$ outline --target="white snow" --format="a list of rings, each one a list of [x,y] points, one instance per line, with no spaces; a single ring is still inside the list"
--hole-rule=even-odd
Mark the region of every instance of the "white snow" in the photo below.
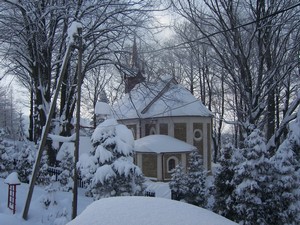
[[[0,224],[3,225],[54,225],[48,221],[50,214],[54,212],[50,209],[47,210],[43,208],[40,202],[41,198],[45,193],[44,187],[36,186],[34,190],[31,204],[29,209],[28,220],[26,221],[22,219],[22,212],[24,208],[25,203],[29,187],[29,184],[22,183],[16,187],[16,212],[14,215],[11,210],[7,208],[7,199],[8,185],[5,184],[3,179],[0,178]],[[72,192],[57,192],[56,198],[59,204],[56,206],[61,207],[60,211],[62,212],[65,207],[68,213],[68,221],[70,221],[72,206]],[[84,196],[84,190],[79,188],[78,205],[78,214],[80,214],[89,204],[93,202],[92,198],[88,198]]]
[[[21,184],[21,183],[18,177],[18,173],[16,172],[12,172],[11,174],[7,176],[7,177],[4,181],[4,183],[9,184],[17,184],[17,185]]]
[[[74,134],[68,137],[57,135],[52,134],[48,134],[48,136],[51,140],[52,138],[52,141],[57,142],[71,142],[75,141],[76,137],[76,134]]]
[[[190,152],[197,149],[196,148],[196,147],[187,143],[167,135],[151,135],[135,140],[135,151],[138,152],[148,152],[159,153],[178,152]]]
[[[103,102],[97,102],[95,108],[95,114],[98,115],[108,116],[111,115],[111,109],[109,105],[107,103]]]
[[[94,202],[84,210],[82,214],[66,225],[80,225],[84,224],[95,225],[171,225],[232,225],[236,224],[214,213],[199,207],[194,206],[186,203],[161,198],[141,197],[115,197],[111,198],[106,198]]]
[[[90,198],[84,196],[85,189],[79,189],[78,204],[78,215],[76,219],[68,223],[68,225],[86,224],[91,225],[158,225],[232,225],[237,224],[227,219],[207,210],[185,203],[167,199],[171,197],[168,183],[156,182],[152,182],[148,181],[146,184],[149,191],[154,191],[157,197],[153,198],[149,197],[114,197],[100,200],[95,202]],[[66,225],[62,221],[70,221],[72,206],[72,193],[56,191],[56,199],[58,202],[55,209],[60,211],[63,214],[67,213],[67,218],[63,217],[57,218],[54,222],[50,222],[51,216],[56,215],[53,208],[47,210],[41,206],[41,200],[45,193],[44,187],[36,186],[34,190],[27,221],[22,219],[22,211],[24,207],[29,185],[23,183],[17,187],[17,201],[16,214],[7,208],[7,185],[4,185],[4,180],[0,178],[0,224],[7,225]]]
[[[78,33],[78,28],[82,28],[82,24],[78,22],[74,21],[68,29],[67,34],[68,32],[68,38],[67,36],[68,43],[69,45],[73,44],[74,40],[74,36]]]
[[[102,164],[106,162],[107,161],[111,160],[112,156],[113,157],[112,153],[104,148],[104,147],[100,145],[98,146],[97,147],[95,153],[95,157],[99,158],[100,163],[102,163]]]
[[[102,166],[97,168],[95,175],[92,181],[94,183],[99,183],[99,182],[103,184],[105,180],[109,179],[111,177],[115,177],[116,175],[111,166],[109,165],[104,165]]]
[[[80,136],[79,147],[79,156],[80,158],[82,154],[89,154],[89,152],[93,149],[90,137],[84,136]],[[56,159],[60,161],[61,161],[62,157],[63,157],[65,152],[69,152],[72,156],[73,154],[74,156],[75,144],[74,142],[64,142],[60,148],[60,149],[57,154]]]

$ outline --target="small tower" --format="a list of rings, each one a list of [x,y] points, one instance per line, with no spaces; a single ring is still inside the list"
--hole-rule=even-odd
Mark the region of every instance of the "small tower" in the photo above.
[[[130,62],[130,69],[126,72],[124,76],[125,86],[125,93],[129,93],[137,84],[143,82],[145,79],[144,75],[143,77],[144,71],[144,69],[141,61],[138,55],[136,40],[136,37],[134,37],[134,40],[132,50],[132,54]]]

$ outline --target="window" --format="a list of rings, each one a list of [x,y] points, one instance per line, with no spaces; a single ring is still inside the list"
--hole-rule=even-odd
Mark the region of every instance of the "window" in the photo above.
[[[156,130],[155,127],[151,127],[150,130],[150,135],[152,135],[156,134]]]
[[[168,173],[172,173],[176,166],[178,162],[178,159],[175,157],[170,157],[167,161],[167,163]]]
[[[145,136],[156,134],[156,125],[154,124],[146,124],[145,127]]]
[[[194,132],[194,140],[197,141],[201,141],[202,139],[203,133],[202,135],[202,130],[198,129],[195,129]]]
[[[160,134],[167,135],[168,135],[168,124],[162,123],[159,125],[160,129]]]
[[[174,126],[174,136],[175,138],[183,141],[186,142],[186,135],[187,131],[186,124],[184,123],[175,123]]]

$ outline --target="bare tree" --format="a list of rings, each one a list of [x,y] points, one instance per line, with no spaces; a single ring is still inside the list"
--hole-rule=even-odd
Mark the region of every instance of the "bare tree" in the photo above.
[[[3,0],[0,5],[0,27],[1,33],[0,40],[2,44],[0,50],[1,55],[4,59],[1,64],[6,68],[8,72],[17,75],[23,84],[29,88],[31,95],[31,111],[32,125],[30,130],[32,139],[38,141],[48,112],[52,94],[55,89],[58,76],[69,39],[68,34],[70,24],[75,21],[79,22],[83,25],[84,50],[82,74],[83,80],[88,71],[106,63],[113,63],[115,53],[123,47],[119,43],[139,28],[144,26],[145,22],[149,19],[149,12],[156,2],[143,0],[137,1],[114,0],[94,1],[48,1],[44,0],[38,1],[15,1]],[[62,135],[70,135],[72,128],[71,123],[76,100],[75,96],[76,90],[76,65],[75,67],[76,51],[71,59],[65,75],[60,100],[60,104],[56,116],[60,122]]]
[[[285,99],[283,94],[279,87],[294,75],[297,69],[299,56],[298,51],[300,43],[296,41],[295,37],[299,37],[299,24],[297,21],[300,15],[299,4],[297,1],[288,0],[282,1],[252,1],[240,0],[236,1],[230,0],[206,0],[204,6],[198,1],[187,0],[187,1],[177,0],[173,1],[175,9],[185,18],[196,26],[202,37],[198,39],[204,41],[213,48],[216,55],[215,62],[223,68],[226,75],[224,81],[227,87],[231,89],[231,94],[235,96],[234,107],[236,113],[239,130],[239,139],[242,140],[245,134],[249,134],[254,127],[265,129],[267,139],[274,143],[269,143],[270,150],[275,144],[283,133],[278,134],[281,126],[287,125],[287,123],[282,124],[285,119],[290,120],[294,118],[293,114],[294,110],[286,110],[285,117],[282,117],[281,107]],[[295,105],[298,105],[300,100],[296,99]],[[276,94],[279,96],[276,103]],[[274,134],[280,135],[275,137],[274,141]],[[201,24],[205,24],[204,28]],[[289,91],[289,95],[293,94]]]

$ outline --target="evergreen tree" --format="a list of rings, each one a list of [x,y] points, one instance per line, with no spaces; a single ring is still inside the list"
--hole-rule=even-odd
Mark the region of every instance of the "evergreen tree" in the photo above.
[[[134,140],[131,131],[123,125],[117,123],[116,119],[107,119],[97,127],[92,136],[92,141],[94,148],[91,153],[89,159],[82,159],[79,163],[79,169],[81,174],[86,180],[89,179],[88,189],[95,200],[105,197],[131,195],[141,195],[144,190],[144,177],[139,167],[133,164],[133,146]]]
[[[169,181],[169,186],[171,190],[172,194],[172,199],[179,200],[180,200],[184,199],[188,191],[188,180],[187,175],[184,171],[183,167],[181,163],[179,163],[175,168],[173,174],[172,172],[172,177],[170,183]]]
[[[204,170],[203,165],[203,161],[198,151],[197,150],[192,152],[191,152],[189,156],[189,166],[187,176],[187,184],[188,190],[185,196],[185,201],[191,204],[196,205],[201,207],[205,207],[207,202],[207,198],[206,179],[206,173]]]
[[[0,129],[0,177],[5,178],[15,169],[15,167],[16,147],[11,144],[12,143],[6,142],[4,141],[4,137],[6,134],[5,130],[1,128]]]
[[[269,158],[262,132],[256,129],[245,139],[245,149],[243,149],[245,161],[235,167],[235,175],[233,180],[235,187],[232,198],[235,202],[234,209],[237,214],[232,217],[236,221],[246,225],[266,224],[265,217],[269,207],[265,204],[272,194],[272,187],[271,183],[273,170],[272,169],[272,164]]]
[[[63,152],[63,155],[59,165],[62,170],[63,171],[59,174],[58,179],[61,185],[61,189],[64,191],[68,191],[72,189],[73,185],[73,175],[74,163],[73,156],[70,151],[67,150]]]
[[[29,175],[30,176],[32,172],[33,165],[35,161],[35,152],[31,145],[25,142],[22,147],[18,155],[16,167],[21,182],[28,183],[30,179]]]
[[[217,169],[214,182],[215,188],[214,193],[215,201],[213,209],[215,212],[221,215],[230,219],[233,215],[234,213],[232,208],[228,201],[230,201],[230,199],[234,189],[234,186],[232,181],[234,176],[234,164],[232,159],[233,157],[234,152],[234,148],[232,144],[227,144],[221,151],[221,155],[219,163],[220,163],[220,167]]]
[[[6,177],[4,173],[5,173],[5,159],[4,161],[5,155],[4,155],[5,153],[5,147],[3,142],[3,138],[4,134],[3,129],[0,129],[0,177],[4,178],[5,177]]]
[[[300,110],[299,110],[296,121],[290,125],[290,129],[289,134],[287,138],[280,146],[275,154],[272,158],[275,166],[275,169],[273,185],[273,198],[269,201],[270,209],[269,224],[300,224],[300,172],[299,167],[300,131]]]
[[[46,151],[43,151],[42,158],[41,158],[39,174],[36,180],[37,185],[38,184],[45,185],[49,185],[50,183],[51,177],[48,170],[48,156]]]

